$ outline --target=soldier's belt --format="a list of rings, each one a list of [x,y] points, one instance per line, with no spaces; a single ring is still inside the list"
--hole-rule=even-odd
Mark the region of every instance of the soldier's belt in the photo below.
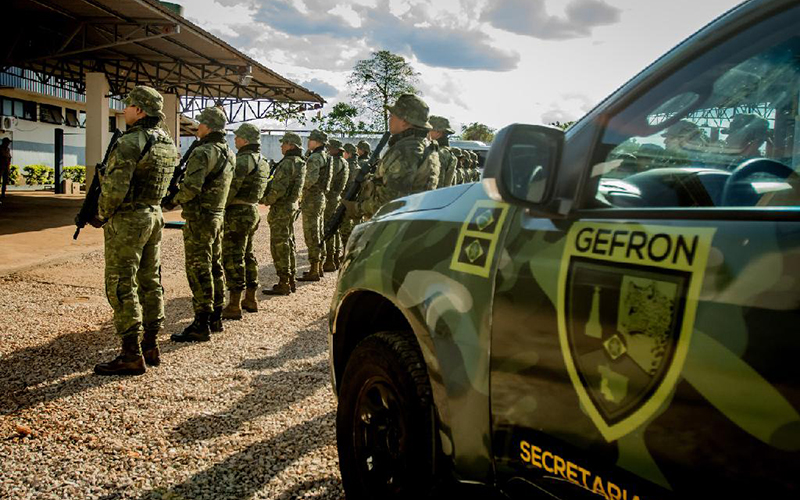
[[[161,207],[160,206],[159,202],[150,203],[134,202],[122,203],[117,209],[116,212],[126,211],[145,210],[154,211]]]

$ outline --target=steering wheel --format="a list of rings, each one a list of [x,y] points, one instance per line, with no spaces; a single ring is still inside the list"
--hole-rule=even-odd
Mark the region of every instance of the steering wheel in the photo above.
[[[745,161],[738,165],[725,182],[721,199],[721,206],[736,206],[733,198],[742,191],[737,191],[737,185],[745,178],[757,173],[766,173],[777,177],[781,179],[785,179],[796,173],[793,169],[775,160],[767,158],[754,158]]]

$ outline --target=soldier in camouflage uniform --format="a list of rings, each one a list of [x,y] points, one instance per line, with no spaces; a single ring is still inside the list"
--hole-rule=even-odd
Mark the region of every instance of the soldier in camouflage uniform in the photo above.
[[[480,182],[481,172],[479,168],[479,159],[478,155],[473,151],[469,151],[472,159],[472,163],[471,167],[473,172],[471,173],[473,182]]]
[[[106,172],[100,181],[101,195],[98,201],[98,216],[92,224],[99,227],[104,224],[105,256],[105,286],[107,298],[113,310],[113,320],[116,331],[122,340],[122,353],[112,361],[96,365],[93,370],[100,375],[137,375],[145,372],[145,364],[152,366],[160,364],[157,336],[164,320],[163,289],[161,285],[160,262],[160,245],[164,223],[160,203],[167,191],[178,157],[178,152],[169,134],[163,127],[163,98],[154,88],[139,86],[133,89],[125,100],[124,118],[129,128],[119,140],[110,155]]]
[[[326,204],[324,220],[326,224],[333,216],[338,207],[348,181],[349,175],[349,166],[342,156],[343,152],[340,141],[336,139],[331,139],[328,144],[328,152],[330,156],[331,176],[331,181],[329,190],[326,194]],[[325,251],[326,255],[323,267],[323,272],[333,272],[339,268],[340,253],[342,247],[341,242],[340,231],[338,230],[329,239],[325,241]]]
[[[171,339],[178,342],[210,340],[210,333],[223,331],[221,316],[224,303],[224,280],[222,260],[222,231],[225,209],[236,160],[225,139],[224,127],[227,120],[221,108],[211,107],[203,110],[198,117],[199,124],[197,135],[200,142],[187,160],[185,176],[174,199],[166,208],[182,205],[182,216],[186,221],[183,231],[187,279],[193,295],[194,321],[180,334],[172,334]]]
[[[463,151],[459,148],[455,147],[451,147],[451,152],[456,159],[454,176],[453,181],[453,185],[463,184],[463,173],[461,167],[462,160],[463,156]]]
[[[359,165],[357,159],[357,147],[351,143],[346,143],[343,147],[344,152],[343,156],[348,166],[348,179],[343,194],[348,192],[355,181]],[[345,217],[340,226],[339,232],[341,236],[342,246],[343,252],[346,248],[349,237],[356,223],[355,220]]]
[[[306,172],[302,195],[301,207],[304,235],[307,247],[310,264],[310,269],[297,281],[319,281],[323,274],[321,255],[321,240],[323,229],[323,218],[325,207],[325,195],[330,187],[330,168],[327,154],[324,149],[328,139],[324,132],[317,130],[312,130],[308,140],[308,148],[310,152],[306,164]]]
[[[302,152],[302,140],[296,133],[287,132],[280,140],[283,158],[275,167],[271,181],[261,202],[271,208],[267,218],[270,228],[270,248],[279,282],[270,288],[263,288],[263,293],[269,295],[288,295],[296,290],[295,280],[296,266],[296,251],[294,229],[295,215],[299,208],[298,203],[303,187],[306,167]]]
[[[439,156],[437,152],[438,145],[427,140],[427,136],[431,126],[428,121],[429,109],[427,104],[417,96],[410,94],[402,94],[393,106],[386,106],[390,113],[389,130],[392,135],[388,142],[389,148],[377,168],[371,189],[364,189],[365,196],[358,202],[343,201],[349,217],[354,218],[363,216],[372,217],[381,206],[397,198],[411,194],[433,189],[437,186],[440,170]]]
[[[454,130],[450,128],[449,119],[438,116],[430,116],[430,121],[432,129],[429,133],[429,139],[438,143],[439,147],[439,157],[441,169],[439,180],[437,188],[446,187],[453,185],[455,177],[455,172],[458,160],[453,154],[449,145],[449,140],[448,136],[454,133]]]
[[[252,124],[243,124],[235,131],[235,144],[237,149],[236,164],[227,199],[224,220],[222,251],[226,282],[229,293],[229,302],[221,314],[224,319],[242,319],[242,309],[249,312],[257,312],[258,306],[255,295],[258,285],[258,262],[253,249],[253,239],[260,221],[257,205],[266,188],[270,170],[267,161],[261,156],[260,129]],[[242,290],[246,290],[244,299],[242,302]]]

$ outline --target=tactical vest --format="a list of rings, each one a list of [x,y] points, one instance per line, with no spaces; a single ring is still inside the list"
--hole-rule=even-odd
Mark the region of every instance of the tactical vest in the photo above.
[[[253,152],[240,153],[248,156],[247,160],[250,164],[250,169],[243,181],[233,201],[241,203],[256,204],[260,200],[263,195],[267,185],[269,173],[269,167],[267,163],[259,153]]]
[[[294,204],[300,199],[305,179],[306,169],[306,164],[302,157],[298,156],[293,156],[291,157],[287,157],[283,160],[287,165],[282,168],[291,169],[291,176],[293,181],[287,191],[283,201],[288,204]]]
[[[209,142],[197,148],[209,148],[209,161],[211,170],[208,171],[202,190],[196,198],[190,201],[189,205],[196,204],[207,210],[224,210],[226,204],[234,169],[235,159],[226,142]]]
[[[148,151],[139,159],[131,181],[130,188],[123,202],[151,205],[158,205],[166,194],[177,162],[178,154],[175,146],[170,136],[162,128],[137,128],[126,133],[136,133],[142,151],[150,140],[151,145]]]
[[[347,168],[346,163],[341,156],[330,156],[331,170],[331,178],[330,187],[328,193],[328,197],[335,198],[341,196],[346,179],[345,173]]]
[[[319,179],[318,184],[319,189],[324,193],[328,192],[330,188],[332,173],[332,164],[331,159],[326,152],[320,152],[324,160],[323,165],[320,169]]]

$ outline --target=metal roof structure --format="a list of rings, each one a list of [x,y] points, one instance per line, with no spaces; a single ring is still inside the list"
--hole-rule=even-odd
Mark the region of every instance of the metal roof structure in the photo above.
[[[222,105],[232,122],[271,117],[281,117],[289,113],[320,108],[325,101],[317,94],[277,74],[184,18],[168,6],[154,0],[5,0],[3,6],[6,42],[0,52],[0,71],[10,72],[80,93],[85,91],[85,72],[103,72],[108,79],[111,95],[122,96],[137,84],[149,85],[163,92],[181,95],[181,112],[193,115],[209,105]]]

